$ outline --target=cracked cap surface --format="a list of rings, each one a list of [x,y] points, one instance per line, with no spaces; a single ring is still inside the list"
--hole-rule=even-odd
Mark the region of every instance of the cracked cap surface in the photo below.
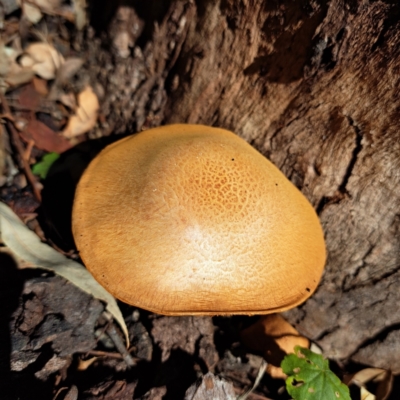
[[[229,131],[198,125],[182,125],[154,128],[123,139],[105,148],[89,165],[77,187],[73,212],[73,233],[83,261],[98,282],[116,297],[125,302],[155,312],[168,315],[206,315],[265,314],[289,309],[305,301],[315,290],[321,278],[326,257],[323,233],[317,216],[312,206],[298,189],[269,161],[243,140]]]

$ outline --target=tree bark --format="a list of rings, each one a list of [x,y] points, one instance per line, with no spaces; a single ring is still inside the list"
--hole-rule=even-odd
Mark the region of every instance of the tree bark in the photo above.
[[[215,0],[179,1],[172,1],[163,21],[158,23],[153,44],[155,63],[153,81],[135,99],[134,123],[118,125],[121,131],[174,122],[200,123],[230,129],[245,139],[277,165],[314,205],[321,219],[326,237],[328,258],[322,282],[315,295],[302,306],[285,314],[298,330],[318,343],[327,357],[387,368],[400,373],[400,358],[393,349],[400,348],[400,215],[399,209],[400,199],[400,8],[396,1],[340,0],[263,1],[249,0]]]
[[[186,122],[220,126],[233,130],[275,163],[306,196],[318,211],[326,235],[328,259],[323,280],[316,294],[305,305],[285,314],[297,328],[320,345],[327,357],[346,359],[400,371],[400,357],[392,350],[400,347],[400,253],[400,169],[400,93],[399,89],[400,55],[400,8],[391,2],[333,1],[328,5],[322,1],[199,1],[191,6],[196,9],[189,23],[189,30],[171,78],[180,84],[170,94],[164,122]]]

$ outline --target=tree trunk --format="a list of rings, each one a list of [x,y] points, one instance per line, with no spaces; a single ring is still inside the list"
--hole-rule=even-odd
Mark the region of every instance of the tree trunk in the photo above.
[[[400,270],[400,168],[400,42],[400,8],[396,1],[333,0],[329,3],[321,0],[282,1],[218,0],[179,1],[171,1],[169,10],[154,32],[153,50],[157,48],[153,83],[138,95],[134,111],[134,123],[119,126],[119,130],[136,129],[162,123],[185,122],[219,126],[234,131],[274,162],[314,205],[321,219],[326,237],[328,256],[325,273],[318,291],[302,306],[285,314],[297,329],[318,343],[327,357],[389,368],[400,373],[400,357],[392,350],[400,347]]]

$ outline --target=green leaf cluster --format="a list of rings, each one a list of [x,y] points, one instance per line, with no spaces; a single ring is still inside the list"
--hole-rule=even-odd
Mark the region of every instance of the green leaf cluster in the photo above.
[[[288,393],[292,396],[294,400],[351,400],[348,387],[342,383],[338,377],[330,370],[328,361],[322,356],[299,346],[295,346],[295,354],[287,355],[281,363],[281,367],[283,371],[288,377],[286,380],[286,386]]]

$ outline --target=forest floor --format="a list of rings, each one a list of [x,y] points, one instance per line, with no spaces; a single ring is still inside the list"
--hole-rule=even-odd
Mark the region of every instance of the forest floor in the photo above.
[[[88,26],[85,12],[76,1],[73,9],[62,6],[61,2],[52,1],[38,9],[28,1],[23,10],[11,0],[0,17],[2,36],[0,51],[1,118],[0,133],[0,199],[44,242],[68,258],[79,262],[70,227],[74,189],[85,166],[106,145],[127,134],[158,125],[162,122],[166,96],[164,85],[166,77],[161,71],[172,67],[169,63],[160,63],[160,54],[165,53],[165,60],[174,60],[174,51],[165,45],[169,36],[179,50],[182,30],[173,11],[164,19],[165,9],[155,10],[150,22],[146,20],[146,11],[140,17],[131,9],[122,7],[113,20],[99,18]],[[0,312],[0,399],[7,399],[182,399],[189,387],[206,373],[211,372],[233,383],[235,393],[239,395],[254,384],[262,362],[261,354],[249,350],[240,342],[240,332],[255,322],[256,317],[163,317],[118,302],[129,333],[130,345],[128,353],[117,349],[119,340],[123,343],[123,331],[104,314],[105,305],[66,280],[44,269],[31,269],[5,246],[5,239],[0,244],[0,263],[1,267],[0,296],[3,305]],[[274,399],[289,399],[284,381],[265,375],[253,393],[248,396],[249,400]],[[339,374],[353,371],[341,367],[334,365]],[[49,158],[43,162],[43,156],[50,153]]]

